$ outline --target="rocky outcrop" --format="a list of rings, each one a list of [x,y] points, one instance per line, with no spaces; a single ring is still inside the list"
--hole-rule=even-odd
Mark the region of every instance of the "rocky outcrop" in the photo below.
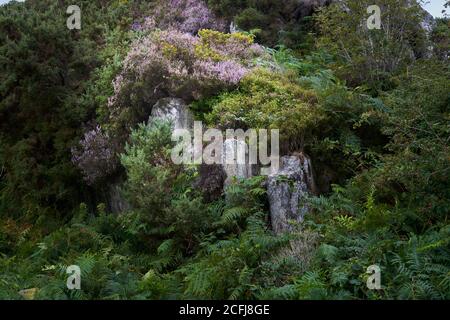
[[[429,36],[430,35],[436,24],[436,22],[434,18],[428,11],[424,10],[423,11],[423,20],[421,23],[422,30],[423,28]]]
[[[216,164],[210,165],[202,164],[199,168],[199,177],[195,185],[201,189],[205,195],[205,199],[209,201],[218,199],[222,194],[224,189],[232,183],[234,179],[246,179],[257,175],[258,169],[256,165],[249,164],[248,152],[245,152],[245,162],[243,163],[238,162],[237,152],[242,149],[246,151],[247,147],[246,143],[237,139],[228,139],[224,141],[221,158],[221,164]],[[227,162],[227,157],[229,158]]]
[[[192,131],[194,127],[194,119],[193,115],[186,104],[182,99],[172,98],[165,98],[158,101],[155,105],[152,110],[150,119],[158,118],[159,119],[172,121],[174,130],[179,129],[185,129]],[[205,201],[210,202],[216,200],[222,196],[224,183],[227,175],[222,165],[212,165],[200,164],[198,171],[198,176],[193,185],[194,188],[199,190],[203,193]]]
[[[222,196],[223,192],[223,188],[225,181],[226,177],[226,173],[224,170],[222,165],[209,165],[203,164],[199,166],[198,177],[194,184],[194,189],[199,189],[202,193],[206,202],[212,202],[218,199]]]
[[[162,98],[153,106],[151,114],[151,119],[159,119],[168,120],[172,121],[174,129],[191,129],[193,126],[194,120],[193,116],[185,102],[181,99],[173,98]]]
[[[223,169],[225,173],[225,177],[224,187],[228,186],[233,180],[234,178],[243,179],[249,178],[255,175],[256,170],[254,165],[249,164],[248,149],[247,144],[243,141],[236,139],[228,139],[224,141],[222,157],[222,163]],[[242,152],[245,153],[245,162],[239,161],[238,152]]]
[[[127,211],[131,209],[131,208],[130,204],[126,201],[122,194],[121,187],[122,189],[122,183],[120,182],[114,182],[109,185],[107,191],[107,204],[109,212],[113,213],[114,214],[119,214]]]
[[[267,189],[270,207],[270,213],[272,228],[275,233],[278,234],[291,231],[294,223],[301,223],[306,213],[308,213],[309,209],[306,203],[306,198],[308,194],[315,193],[316,189],[314,179],[310,157],[303,154],[296,155],[282,157],[280,163],[280,170],[268,177],[267,185]]]

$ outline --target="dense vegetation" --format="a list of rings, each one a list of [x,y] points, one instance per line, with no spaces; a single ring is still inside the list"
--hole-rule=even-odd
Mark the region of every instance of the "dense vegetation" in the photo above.
[[[372,1],[346,0],[346,10],[335,3],[304,17],[304,8],[296,6],[297,1],[174,0],[166,1],[121,0],[79,1],[82,12],[82,30],[66,29],[66,9],[70,1],[28,0],[24,3],[11,2],[0,9],[0,299],[308,299],[450,299],[450,110],[448,49],[449,19],[438,19],[429,33],[419,26],[424,16],[418,5],[391,0],[381,0],[383,30],[368,30],[359,24],[367,18],[366,8]],[[211,198],[196,186],[200,168],[173,164],[169,155],[173,146],[170,122],[149,119],[152,106],[163,97],[178,97],[189,103],[197,118],[216,128],[281,128],[282,153],[304,152],[312,157],[319,192],[308,199],[311,211],[292,233],[277,236],[271,231],[264,177],[235,181],[218,197]],[[105,186],[121,179],[121,191],[130,207],[120,214],[112,214],[105,198]],[[82,270],[82,290],[66,289],[66,267],[77,264]],[[375,264],[382,268],[382,290],[369,290],[366,285],[367,267]],[[230,34],[225,31],[231,20],[242,31]]]

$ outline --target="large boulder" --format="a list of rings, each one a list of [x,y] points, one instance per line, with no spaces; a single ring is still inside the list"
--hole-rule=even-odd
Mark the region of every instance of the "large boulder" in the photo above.
[[[222,195],[224,190],[236,179],[246,179],[255,176],[257,173],[257,166],[249,164],[248,147],[244,141],[234,138],[232,139],[226,139],[223,143],[220,158],[220,164],[202,164],[199,168],[199,176],[195,185],[202,190],[207,201],[212,201],[217,199]],[[238,152],[243,152],[242,159],[239,159]]]
[[[285,156],[280,159],[280,170],[276,173],[271,174],[268,178],[267,184],[268,200],[269,198],[271,222],[273,231],[277,234],[288,232],[293,230],[293,223],[301,223],[305,215],[309,210],[306,200],[308,194],[316,193],[316,190],[310,158],[303,154],[298,154],[293,156]]]

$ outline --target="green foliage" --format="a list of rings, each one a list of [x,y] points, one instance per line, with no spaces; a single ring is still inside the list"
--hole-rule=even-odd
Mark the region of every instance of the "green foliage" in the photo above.
[[[400,198],[405,201],[410,201],[410,205],[415,207],[419,215],[431,221],[443,221],[450,211],[448,200],[450,196],[449,189],[449,138],[450,134],[449,119],[449,68],[445,63],[429,61],[417,65],[404,77],[400,79],[401,83],[397,89],[386,95],[384,99],[391,108],[391,112],[386,116],[386,124],[382,131],[392,137],[388,147],[392,154],[386,157],[384,166],[377,173],[377,186],[383,193],[383,197],[390,198],[389,194],[392,190],[399,191]]]
[[[104,1],[100,2],[82,1],[78,3],[83,13],[82,30],[70,31],[66,26],[66,11],[71,1],[31,1],[24,3],[11,3],[0,8],[0,84],[0,116],[2,120],[0,126],[0,160],[2,168],[0,206],[10,215],[23,216],[28,215],[31,220],[43,214],[55,216],[73,209],[86,196],[77,172],[70,161],[70,149],[81,134],[81,126],[95,117],[96,109],[105,102],[112,88],[111,80],[122,49],[112,53],[112,46],[125,41],[130,21],[140,5],[140,1]]]
[[[241,83],[238,90],[193,104],[193,108],[201,114],[211,126],[219,124],[222,128],[263,128],[280,129],[282,153],[288,153],[294,151],[307,151],[315,160],[315,165],[318,172],[333,171],[333,177],[319,177],[320,188],[327,191],[330,183],[343,182],[347,178],[377,162],[378,152],[382,152],[386,139],[381,132],[380,114],[387,112],[387,108],[380,99],[371,97],[360,90],[351,90],[338,79],[330,69],[333,59],[323,51],[298,59],[291,50],[281,48],[277,50],[269,49],[270,59],[260,61],[261,68],[248,75]]]
[[[310,32],[312,28],[311,20],[307,17],[312,11],[308,4],[304,4],[294,0],[283,0],[285,1],[271,0],[258,1],[252,0],[207,0],[208,4],[214,11],[232,21],[240,28],[244,30],[255,34],[257,41],[269,46],[275,46],[280,44],[299,49],[307,48],[311,47],[311,37]]]
[[[436,20],[436,24],[433,30],[431,35],[431,39],[434,45],[434,52],[435,56],[444,61],[448,59],[448,54],[450,43],[449,44],[450,36],[449,18],[441,18]]]
[[[351,224],[341,222],[342,209],[334,208],[336,205],[340,208],[343,200],[335,198],[332,203],[322,204],[318,206],[321,210],[328,208],[330,214],[322,214],[314,221],[309,222],[310,227],[321,232],[324,238],[309,271],[296,280],[298,298],[303,299],[416,299],[448,299],[448,278],[450,253],[448,249],[449,225],[438,225],[419,236],[411,233],[406,233],[407,227],[403,225],[407,212],[400,208],[394,208],[387,212],[380,204],[375,208],[360,206],[356,212],[348,216],[347,221],[351,220]],[[365,270],[373,264],[381,266],[382,291],[371,291],[366,288],[367,275]],[[375,229],[373,222],[374,216],[385,216],[385,222],[378,221]]]
[[[190,188],[195,174],[195,170],[172,165],[170,154],[172,145],[171,132],[172,128],[170,123],[155,120],[146,125],[141,125],[131,133],[130,144],[126,146],[125,151],[121,158],[122,163],[127,173],[128,179],[125,185],[125,192],[133,208],[133,225],[139,220],[140,230],[137,234],[143,238],[154,237],[158,239],[169,239],[159,245],[158,252],[163,260],[158,262],[162,267],[169,266],[181,257],[179,250],[189,251],[196,241],[199,233],[206,229],[210,221],[208,216],[204,216],[203,212],[205,208],[200,197]],[[146,246],[154,246],[160,242],[147,243],[143,241],[141,245]],[[172,258],[167,258],[174,254]]]
[[[238,91],[224,94],[213,104],[211,114],[206,117],[210,124],[218,124],[225,128],[233,128],[280,129],[281,143],[288,144],[293,141],[297,141],[297,145],[288,146],[292,149],[304,147],[304,141],[310,137],[311,130],[321,121],[322,116],[317,107],[317,97],[314,93],[299,86],[286,75],[271,72],[265,69],[259,69],[244,78]]]
[[[209,94],[189,106],[211,127],[281,129],[283,155],[300,150],[311,156],[320,195],[308,198],[311,214],[290,234],[276,235],[271,231],[264,176],[232,181],[220,198],[212,202],[195,187],[198,176],[197,167],[172,164],[172,123],[155,119],[129,128],[112,119],[108,102],[114,94],[114,82],[125,63],[142,68],[129,53],[130,45],[147,37],[147,32],[130,25],[148,16],[152,1],[79,1],[83,11],[83,30],[70,32],[65,25],[67,1],[32,0],[0,6],[0,261],[0,299],[446,299],[450,299],[450,185],[449,114],[448,19],[438,20],[429,38],[434,44],[433,54],[423,48],[428,43],[419,27],[422,16],[417,6],[382,0],[382,32],[359,27],[366,16],[366,1],[346,0],[351,14],[335,5],[323,10],[316,18],[322,32],[315,51],[305,56],[305,48],[312,48],[309,21],[302,20],[297,1],[209,0],[208,4],[225,19],[232,20],[249,33],[226,34],[202,29],[197,36],[187,35],[171,46],[168,38],[160,39],[162,57],[170,70],[190,38],[192,53],[210,67],[235,55],[237,63],[248,61],[243,80],[222,64],[221,74],[233,80],[235,91]],[[127,142],[120,154],[124,182],[119,190],[131,207],[117,215],[109,213],[100,190],[85,186],[70,160],[70,149],[90,124],[99,124],[109,135]],[[129,82],[140,87],[122,109],[124,117],[148,118],[148,102],[158,98],[148,78]],[[380,265],[382,290],[369,290],[366,285],[369,265]],[[81,290],[67,290],[67,266],[81,266]],[[266,54],[252,41],[262,41],[277,48],[265,48]],[[156,84],[168,84],[167,79],[150,72]],[[248,57],[247,46],[257,51],[257,61]],[[173,35],[177,33],[158,31],[154,35]],[[184,87],[190,95],[199,88]]]
[[[384,95],[383,99],[390,109],[380,114],[383,124],[383,131],[391,138],[387,148],[391,152],[382,156],[379,165],[357,175],[343,188],[337,186],[329,198],[320,197],[312,200],[312,204],[320,213],[309,221],[310,228],[319,232],[324,237],[310,272],[297,279],[299,298],[328,298],[401,299],[449,299],[448,281],[450,253],[448,243],[450,238],[448,216],[450,209],[448,161],[448,67],[438,62],[427,61],[417,65],[407,74],[397,89]],[[380,265],[382,272],[382,291],[365,290],[366,268],[374,264]]]
[[[428,48],[425,31],[419,27],[423,19],[424,13],[417,2],[390,0],[377,1],[377,5],[381,8],[381,29],[369,30],[365,24],[370,15],[367,12],[367,8],[374,3],[368,1],[348,0],[343,3],[338,2],[321,11],[316,18],[320,31],[321,37],[318,45],[336,55],[338,59],[335,68],[340,76],[347,80],[353,86],[359,86],[363,85],[374,91],[390,89],[393,85],[390,78],[406,70],[407,66],[411,65],[415,59],[424,57]],[[345,11],[341,6],[345,5]]]
[[[181,298],[252,299],[262,295],[269,290],[273,296],[282,297],[284,289],[275,290],[274,285],[286,286],[289,279],[285,274],[293,264],[288,261],[268,260],[289,241],[288,237],[276,237],[268,231],[263,208],[264,194],[260,178],[235,183],[229,190],[229,202],[218,201],[207,208],[197,200],[188,199],[186,195],[181,195],[170,203],[164,213],[175,217],[172,224],[166,227],[157,221],[156,211],[148,212],[144,217],[131,212],[119,216],[107,215],[100,206],[96,216],[88,215],[83,205],[70,223],[44,238],[28,255],[0,258],[2,269],[2,280],[0,287],[2,298],[20,298],[18,291],[24,288],[38,288],[34,299],[162,299]],[[82,291],[71,291],[66,288],[66,267],[73,264],[80,266],[82,273]],[[230,211],[239,211],[243,215],[230,217]]]

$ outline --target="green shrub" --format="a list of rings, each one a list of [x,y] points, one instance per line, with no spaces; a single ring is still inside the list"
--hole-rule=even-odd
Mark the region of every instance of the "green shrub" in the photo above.
[[[221,95],[219,99],[213,101],[212,110],[206,118],[210,125],[217,124],[224,128],[235,128],[276,129],[280,130],[281,143],[292,149],[303,148],[305,141],[309,139],[313,129],[324,117],[317,105],[318,101],[316,94],[312,90],[304,89],[286,75],[279,73],[274,73],[264,69],[259,69],[244,78],[238,90]]]

